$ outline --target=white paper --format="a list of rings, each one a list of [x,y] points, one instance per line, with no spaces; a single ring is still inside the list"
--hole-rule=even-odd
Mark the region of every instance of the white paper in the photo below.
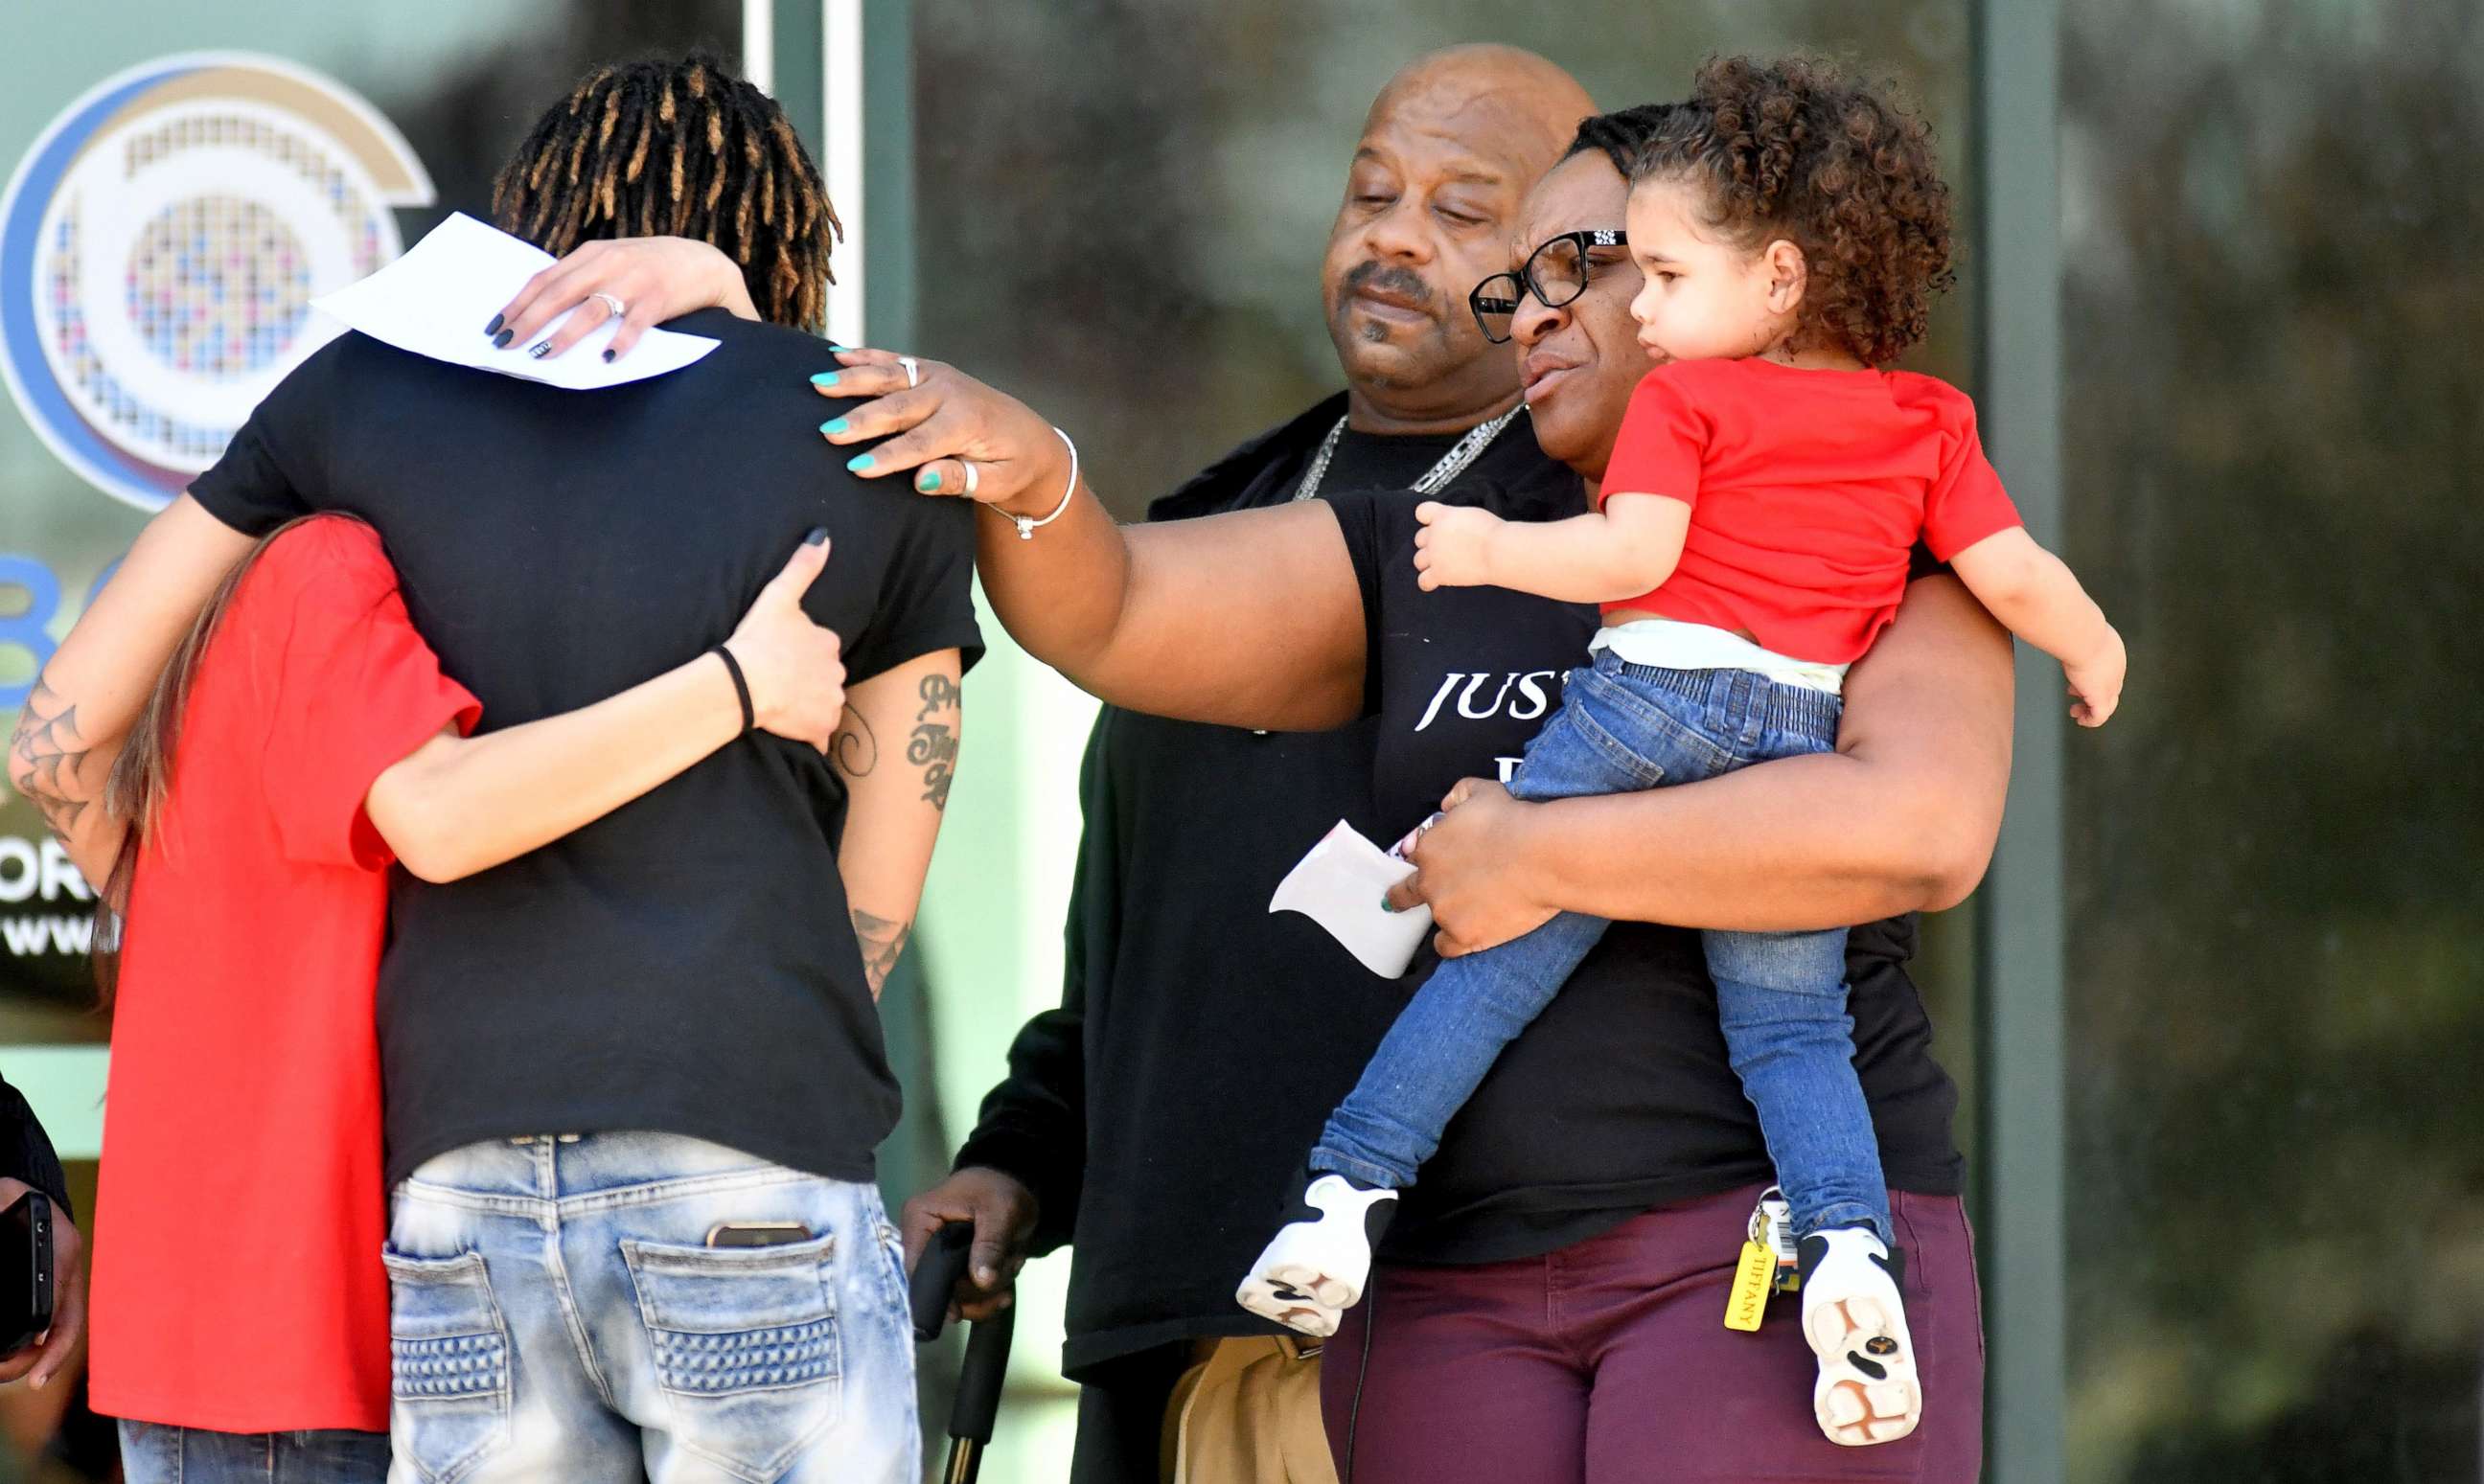
[[[482,329],[536,273],[555,260],[547,253],[462,213],[454,213],[396,260],[354,283],[312,301],[312,306],[365,335],[416,355],[570,390],[598,390],[660,376],[691,364],[716,348],[717,340],[650,328],[618,362],[607,364],[600,355],[619,329],[619,317],[610,316],[558,357],[539,360],[527,355],[527,342],[496,348]],[[533,339],[537,343],[557,330],[565,315]]]
[[[1300,911],[1323,928],[1372,973],[1390,980],[1402,976],[1432,927],[1432,913],[1426,905],[1400,912],[1385,911],[1381,902],[1388,889],[1415,872],[1413,864],[1384,851],[1340,820],[1280,882],[1268,911]]]

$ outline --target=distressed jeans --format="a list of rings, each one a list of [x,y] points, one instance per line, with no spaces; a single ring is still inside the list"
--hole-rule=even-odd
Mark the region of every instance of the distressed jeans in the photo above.
[[[124,1484],[383,1484],[390,1468],[390,1442],[387,1434],[340,1429],[239,1434],[123,1419],[119,1425]]]
[[[1799,1236],[1829,1227],[1867,1226],[1891,1241],[1889,1210],[1871,1117],[1853,1067],[1852,1022],[1846,1011],[1845,929],[1801,932],[1705,932],[1703,942],[1731,1063],[1755,1109]],[[1508,788],[1521,800],[1541,800],[1629,792],[1705,779],[1756,763],[1833,750],[1840,711],[1838,696],[1738,670],[1682,670],[1629,664],[1607,649],[1568,676],[1561,707],[1530,742]],[[1440,964],[1396,1020],[1353,1091],[1330,1119],[1309,1163],[1313,1171],[1340,1173],[1366,1186],[1406,1187],[1503,1049],[1541,1012],[1610,925],[1605,920],[1568,911],[1516,940]]]
[[[600,1484],[646,1479],[659,1484],[911,1484],[920,1478],[912,1338],[899,1239],[873,1186],[816,1177],[695,1139],[648,1132],[487,1141],[424,1162],[394,1193],[387,1262],[392,1277],[392,1484]],[[719,1224],[795,1223],[808,1229],[807,1240],[759,1248],[709,1248],[708,1233]]]

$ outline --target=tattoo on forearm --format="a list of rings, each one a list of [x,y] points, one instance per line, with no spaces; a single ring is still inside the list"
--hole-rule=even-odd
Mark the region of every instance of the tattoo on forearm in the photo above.
[[[864,965],[869,989],[876,999],[901,957],[910,932],[910,923],[883,918],[859,908],[850,908],[850,913]]]
[[[908,764],[924,769],[925,791],[922,797],[943,813],[953,778],[958,750],[957,733],[952,725],[931,719],[941,713],[954,713],[959,708],[960,690],[956,681],[944,675],[929,675],[921,682],[919,692],[925,703],[917,716],[917,722],[907,747]]]
[[[86,793],[78,774],[94,748],[82,741],[77,726],[75,706],[39,679],[24,704],[12,744],[10,774],[21,794],[36,805],[51,830],[66,842],[94,798]]]
[[[861,778],[873,772],[878,760],[878,750],[875,732],[861,713],[850,704],[845,707],[840,726],[832,741],[831,760],[835,768],[849,778]]]

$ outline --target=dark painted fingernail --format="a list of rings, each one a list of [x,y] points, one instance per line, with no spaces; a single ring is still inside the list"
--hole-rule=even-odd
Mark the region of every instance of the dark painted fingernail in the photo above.
[[[489,337],[497,336],[504,324],[504,315],[496,313],[489,322],[484,333]]]
[[[934,472],[927,471],[918,475],[916,486],[919,491],[928,493],[936,491],[939,486],[939,476]]]
[[[513,337],[513,332],[504,329],[493,337],[493,342],[497,348],[507,348]]]
[[[804,542],[806,546],[816,547],[824,544],[828,537],[828,533],[825,527],[822,526],[813,528],[805,535]]]
[[[824,372],[813,375],[810,379],[813,385],[819,387],[826,387],[835,385],[838,380],[839,372]]]
[[[875,461],[872,454],[862,454],[850,461],[849,470],[852,472],[861,472],[870,469]]]
[[[527,354],[531,358],[541,360],[551,353],[551,343],[547,340],[537,342],[528,348]]]
[[[845,418],[841,417],[825,422],[821,425],[821,431],[824,434],[834,435],[847,431],[850,421]]]
[[[610,348],[607,348],[601,354],[601,358],[605,363],[609,364],[615,360],[616,352]]]
[[[1381,903],[1381,910],[1385,913],[1394,913],[1396,909],[1390,902],[1385,893]]]

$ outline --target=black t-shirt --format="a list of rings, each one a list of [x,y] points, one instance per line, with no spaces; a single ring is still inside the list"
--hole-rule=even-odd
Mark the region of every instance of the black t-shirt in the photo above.
[[[1233,1303],[1234,1285],[1268,1237],[1285,1187],[1405,1000],[1400,986],[1371,975],[1306,917],[1266,911],[1275,884],[1339,818],[1377,837],[1391,824],[1369,805],[1375,722],[1316,734],[1269,734],[1187,723],[1105,708],[1081,770],[1085,822],[1066,936],[1064,1005],[1032,1020],[1012,1047],[1012,1077],[994,1090],[958,1162],[1007,1169],[1038,1193],[1045,1249],[1075,1237],[1065,1364],[1084,1376],[1107,1360],[1172,1339],[1268,1329]],[[1285,503],[1344,407],[1338,396],[1238,450],[1151,508],[1155,520]],[[1379,437],[1348,432],[1339,442],[1319,494],[1386,489],[1410,511],[1419,498],[1405,491],[1457,443],[1459,435]],[[1503,430],[1464,477],[1576,486],[1575,478],[1544,457],[1523,417]]]
[[[570,391],[434,362],[349,334],[317,352],[272,391],[191,495],[225,523],[253,534],[310,509],[357,513],[380,530],[415,623],[453,677],[482,700],[484,732],[535,720],[595,702],[685,662],[722,640],[811,526],[827,527],[833,551],[804,607],[842,636],[850,684],[942,648],[981,654],[970,598],[973,508],[852,477],[817,439],[825,408],[806,379],[828,362],[816,337],[707,310],[677,323],[722,343],[688,369],[598,392]],[[801,743],[754,733],[562,841],[460,881],[432,886],[396,874],[378,999],[391,1183],[432,1155],[479,1140],[534,1133],[646,1129],[690,1135],[831,1178],[864,1179],[900,1106],[836,868],[847,793],[823,755]]]
[[[1408,1192],[1387,1240],[1389,1255],[1407,1261],[1480,1262],[1532,1256],[1580,1240],[1647,1209],[1771,1178],[1757,1120],[1730,1067],[1697,932],[1628,922],[1614,927],[1537,1020],[1505,1049]],[[1420,591],[1412,560],[1416,528],[1411,501],[1382,493],[1333,499],[1364,594],[1369,646],[1367,709],[1378,718],[1373,803],[1389,830],[1416,823],[1461,776],[1501,776],[1560,698],[1563,677],[1585,660],[1596,611],[1491,586]],[[1859,926],[1850,934],[1849,966],[1857,1069],[1876,1122],[1885,1174],[1893,1187],[1933,1195],[1958,1192],[1963,1162],[1951,1138],[1957,1090],[1930,1055],[1931,1029],[1904,965],[1916,942],[1911,917]],[[1464,482],[1444,498],[1522,521],[1562,518],[1586,508],[1575,477],[1563,490]],[[1402,983],[1410,991],[1433,967],[1428,949]]]

